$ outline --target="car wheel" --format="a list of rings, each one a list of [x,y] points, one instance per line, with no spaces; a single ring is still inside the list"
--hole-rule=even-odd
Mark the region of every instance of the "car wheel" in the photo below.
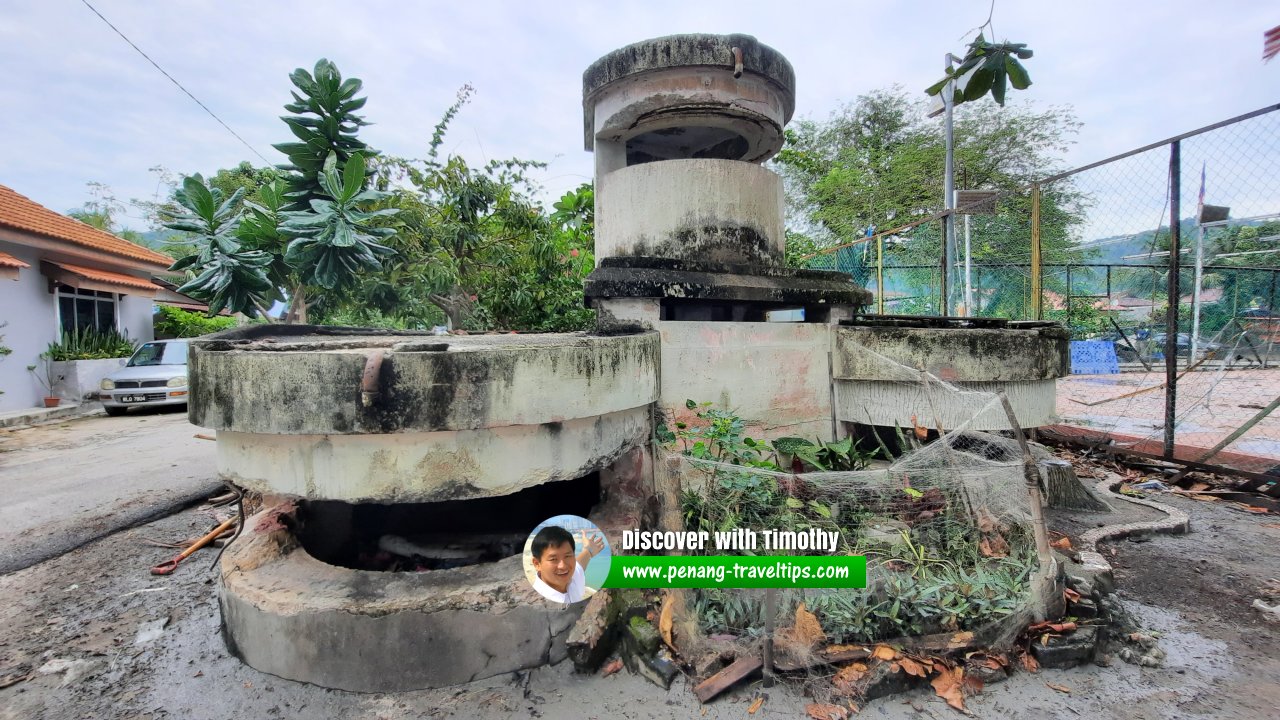
[[[107,415],[112,417],[121,416],[127,412],[127,408],[123,407],[105,406],[103,407]]]

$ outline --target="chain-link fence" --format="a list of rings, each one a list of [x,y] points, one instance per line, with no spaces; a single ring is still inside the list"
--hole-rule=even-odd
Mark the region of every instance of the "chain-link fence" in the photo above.
[[[1066,429],[1107,438],[1136,451],[1266,473],[1280,462],[1280,398],[1280,104],[1047,178],[1022,189],[986,194],[957,192],[956,208],[810,257],[810,267],[843,270],[874,293],[873,313],[1057,320],[1072,329],[1073,373],[1059,384],[1058,412]]]

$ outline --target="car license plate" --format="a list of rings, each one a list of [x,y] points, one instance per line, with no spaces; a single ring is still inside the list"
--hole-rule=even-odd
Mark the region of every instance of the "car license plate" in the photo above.
[[[124,395],[119,397],[119,401],[123,403],[142,402],[146,400],[146,395]]]

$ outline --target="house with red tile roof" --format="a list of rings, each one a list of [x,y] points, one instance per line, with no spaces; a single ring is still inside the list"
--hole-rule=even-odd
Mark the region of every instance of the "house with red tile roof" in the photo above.
[[[172,292],[153,282],[157,275],[167,274],[171,258],[51,210],[0,184],[0,323],[7,324],[0,332],[12,353],[0,361],[0,412],[36,406],[45,393],[26,367],[37,363],[38,356],[65,331],[77,328],[115,329],[142,343],[153,339],[153,304],[158,294]]]

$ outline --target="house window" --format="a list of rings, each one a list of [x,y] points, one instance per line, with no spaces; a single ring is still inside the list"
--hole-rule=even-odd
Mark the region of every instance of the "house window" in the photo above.
[[[60,325],[63,332],[89,328],[102,332],[117,330],[116,315],[117,296],[113,293],[60,286],[57,293],[59,309]]]

